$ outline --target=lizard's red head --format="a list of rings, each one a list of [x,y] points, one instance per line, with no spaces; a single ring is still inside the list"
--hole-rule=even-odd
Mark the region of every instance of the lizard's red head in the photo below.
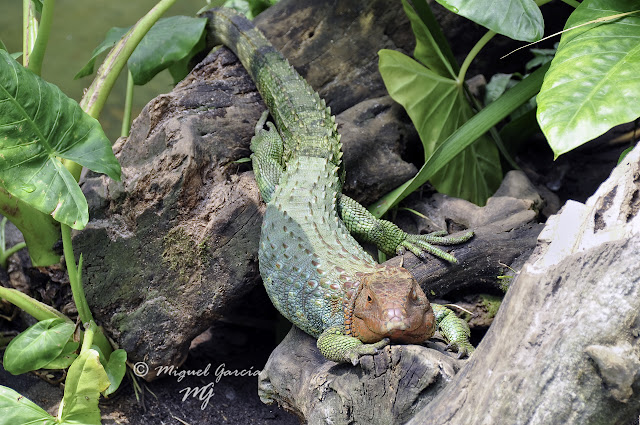
[[[409,343],[418,343],[423,342],[430,338],[435,333],[435,319],[430,303],[415,279],[406,269],[399,267],[384,267],[373,273],[359,275],[360,284],[356,290],[346,312],[345,324],[348,332],[365,343],[374,343],[388,336],[393,342]]]

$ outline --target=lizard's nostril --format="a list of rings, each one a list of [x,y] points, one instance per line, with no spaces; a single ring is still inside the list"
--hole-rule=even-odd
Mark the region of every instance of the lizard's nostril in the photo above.
[[[402,321],[406,315],[405,311],[403,309],[399,308],[393,308],[385,310],[385,314],[387,318],[387,320],[392,321]]]

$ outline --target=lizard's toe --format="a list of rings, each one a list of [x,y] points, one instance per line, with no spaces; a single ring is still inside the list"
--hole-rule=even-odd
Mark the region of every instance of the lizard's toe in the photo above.
[[[446,348],[457,352],[457,358],[461,359],[465,357],[470,357],[475,350],[475,348],[468,342],[453,342],[448,344]]]

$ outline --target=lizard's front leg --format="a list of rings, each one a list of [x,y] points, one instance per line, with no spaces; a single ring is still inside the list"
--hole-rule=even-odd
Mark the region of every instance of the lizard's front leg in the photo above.
[[[432,308],[436,319],[436,324],[440,332],[449,344],[447,348],[451,348],[458,353],[459,358],[470,355],[475,350],[469,341],[470,334],[470,330],[466,321],[460,318],[451,310],[439,304],[431,303]]]
[[[265,204],[269,202],[278,183],[283,170],[282,159],[283,161],[283,140],[271,121],[266,123],[268,130],[263,129],[269,112],[265,111],[257,123],[255,136],[252,138],[250,147],[253,153],[251,156],[253,168],[257,184]]]
[[[400,255],[407,249],[424,260],[426,252],[452,263],[457,263],[456,257],[432,245],[452,245],[462,243],[470,239],[473,235],[472,230],[461,236],[455,237],[446,236],[446,231],[441,231],[423,235],[416,235],[408,234],[391,222],[377,218],[356,201],[342,194],[338,203],[338,211],[342,220],[350,232],[364,241],[373,243],[383,252],[389,255]]]
[[[380,349],[389,344],[390,340],[386,338],[378,342],[370,344],[366,344],[354,337],[345,335],[343,329],[339,326],[335,326],[327,329],[317,338],[317,346],[324,357],[331,361],[340,362],[351,362],[355,367],[359,362],[361,357],[365,355],[372,355],[377,353]]]

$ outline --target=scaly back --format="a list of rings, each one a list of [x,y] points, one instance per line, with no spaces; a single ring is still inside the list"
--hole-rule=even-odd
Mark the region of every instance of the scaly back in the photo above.
[[[220,8],[207,11],[211,27],[209,33],[215,37],[214,42],[227,46],[237,55],[249,73],[268,107],[285,142],[284,151],[284,163],[300,156],[320,157],[327,158],[336,165],[340,165],[341,153],[340,137],[337,132],[335,120],[325,102],[294,69],[288,62],[246,18],[229,9]]]

